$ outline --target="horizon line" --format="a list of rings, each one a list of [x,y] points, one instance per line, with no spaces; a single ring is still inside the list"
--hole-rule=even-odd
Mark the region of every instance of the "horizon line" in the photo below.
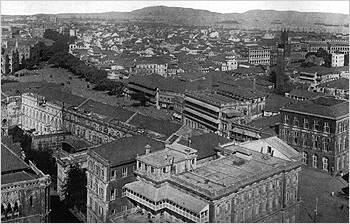
[[[211,13],[222,14],[242,14],[246,13],[250,11],[270,11],[285,12],[289,12],[310,13],[314,13],[335,14],[344,15],[348,15],[350,14],[342,13],[328,12],[312,11],[308,11],[288,10],[266,9],[251,9],[244,12],[226,12],[224,13],[211,11],[206,9],[199,9],[187,7],[172,6],[160,5],[157,5],[153,6],[148,6],[136,9],[129,11],[113,11],[93,12],[66,12],[50,13],[40,12],[32,14],[3,14],[0,16],[26,16],[45,15],[49,15],[70,14],[93,14],[114,13],[130,13],[134,11],[140,10],[148,8],[162,7],[171,8],[176,8],[189,9],[201,11],[206,11]]]

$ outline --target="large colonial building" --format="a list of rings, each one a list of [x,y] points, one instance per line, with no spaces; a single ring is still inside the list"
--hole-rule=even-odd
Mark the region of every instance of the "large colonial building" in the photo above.
[[[139,155],[147,154],[164,148],[164,143],[154,140],[143,135],[139,136],[128,137],[116,140],[95,148],[88,151],[87,182],[87,222],[107,222],[111,216],[115,216],[134,207],[125,196],[125,193],[122,188],[125,184],[135,181],[136,179],[133,173],[136,168],[136,157]]]
[[[125,185],[126,196],[130,199],[141,213],[146,215],[153,222],[199,222],[206,223],[223,222],[227,223],[234,222],[298,222],[300,200],[298,188],[298,174],[300,170],[299,153],[275,137],[268,141],[260,142],[250,145],[237,145],[233,143],[228,143],[221,145],[217,148],[219,158],[201,165],[197,165],[197,150],[177,143],[167,145],[165,149],[137,157],[137,165],[136,169],[137,181]],[[270,144],[275,141],[279,142]]]
[[[51,180],[49,175],[44,175],[33,163],[29,162],[29,165],[20,158],[20,149],[11,144],[6,145],[1,142],[1,222],[5,223],[8,222],[25,222],[32,223],[49,222],[50,204],[50,188]]]
[[[299,151],[303,158],[303,163],[308,166],[334,174],[334,175],[343,170],[348,170],[349,142],[349,106],[348,101],[335,99],[331,97],[320,97],[312,100],[302,101],[285,107],[281,109],[281,116],[279,137]]]
[[[194,92],[185,94],[183,114],[184,118],[184,123],[189,125],[194,128],[199,128],[218,133],[220,135],[228,137],[230,136],[230,131],[234,127],[233,123],[245,124],[258,117],[262,116],[262,110],[265,105],[265,95],[259,91],[235,86],[221,86],[214,91],[216,92]]]

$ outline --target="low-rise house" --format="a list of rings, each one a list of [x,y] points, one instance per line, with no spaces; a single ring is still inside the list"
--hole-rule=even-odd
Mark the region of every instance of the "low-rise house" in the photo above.
[[[322,93],[329,95],[335,96],[336,98],[345,99],[349,99],[349,79],[343,78],[339,78],[339,79],[331,81],[326,83],[322,83],[316,86],[316,91]]]

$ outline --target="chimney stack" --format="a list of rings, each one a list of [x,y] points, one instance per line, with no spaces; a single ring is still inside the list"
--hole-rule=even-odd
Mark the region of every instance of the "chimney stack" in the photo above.
[[[151,147],[148,143],[145,147],[145,155],[147,155],[151,153]]]

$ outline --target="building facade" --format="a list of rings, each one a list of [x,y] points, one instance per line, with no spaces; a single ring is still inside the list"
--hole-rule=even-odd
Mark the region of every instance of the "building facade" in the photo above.
[[[8,146],[2,143],[1,146],[1,222],[5,223],[16,222],[25,222],[32,223],[49,222],[50,204],[50,188],[51,180],[49,175],[45,175],[31,162],[27,164]]]
[[[225,144],[218,147],[219,158],[204,165],[197,167],[197,150],[174,143],[157,152],[137,157],[137,168],[135,172],[137,176],[137,181],[125,185],[126,195],[141,213],[146,215],[153,222],[195,222],[208,223],[223,222],[227,223],[236,222],[298,222],[300,202],[298,187],[298,175],[300,168],[299,155],[294,149],[289,154],[289,158],[282,158],[277,155],[279,154],[267,151],[280,150],[267,146],[262,150],[250,146],[246,147],[230,143]],[[274,167],[266,164],[279,164]],[[253,168],[255,172],[248,174]]]
[[[344,54],[336,53],[332,53],[332,67],[335,67],[344,66],[344,62],[345,56]]]
[[[135,207],[133,205],[126,197],[126,195],[122,188],[126,184],[135,181],[136,179],[133,173],[136,168],[136,157],[139,155],[147,154],[163,148],[164,144],[158,141],[154,140],[142,135],[120,139],[95,148],[88,151],[87,166],[87,203],[87,222],[107,222],[110,217],[122,216],[127,211]]]
[[[248,62],[255,65],[270,65],[270,56],[271,52],[270,48],[260,47],[251,47],[250,49],[249,47],[248,58]]]
[[[295,148],[302,156],[302,162],[309,167],[328,172],[334,176],[341,171],[348,171],[349,139],[349,110],[348,101],[324,97],[320,97],[313,100],[304,101],[281,108],[281,120],[280,124],[279,137],[287,143]]]

